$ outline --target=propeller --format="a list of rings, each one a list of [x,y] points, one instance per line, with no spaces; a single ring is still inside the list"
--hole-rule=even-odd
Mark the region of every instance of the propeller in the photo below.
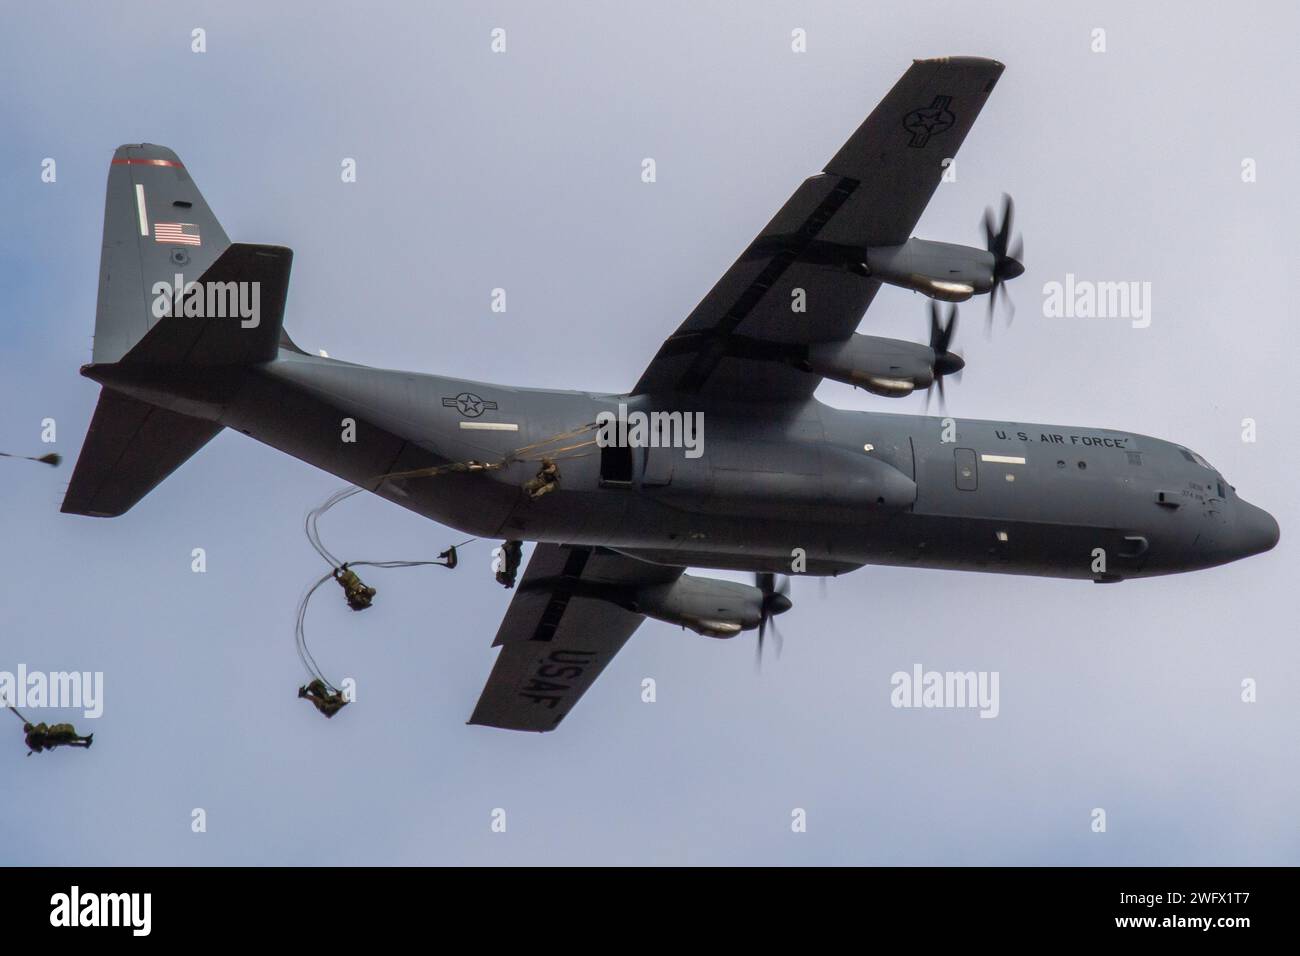
[[[934,353],[933,378],[926,390],[925,407],[928,411],[932,391],[937,387],[941,409],[945,408],[944,377],[950,374],[956,374],[958,379],[965,364],[961,355],[949,349],[957,325],[958,311],[956,305],[950,305],[946,322],[942,321],[940,307],[937,301],[930,300],[930,331],[929,346]]]
[[[787,595],[789,590],[789,577],[783,577],[779,587],[776,582],[776,574],[769,572],[758,572],[755,576],[755,584],[762,593],[762,599],[757,637],[757,663],[760,668],[766,629],[769,621],[776,615],[783,613],[791,608],[792,603]],[[780,655],[783,640],[773,621],[772,630],[777,643],[777,654]]]
[[[1011,244],[1011,235],[1014,217],[1014,203],[1011,197],[1004,193],[1000,223],[995,223],[993,207],[986,208],[983,220],[987,251],[994,256],[993,283],[989,293],[988,328],[991,334],[993,315],[999,291],[1007,280],[1015,278],[1024,273],[1022,237],[1017,237]],[[1014,304],[1007,295],[1007,303],[1009,311],[1007,321],[1009,326],[1015,314]]]

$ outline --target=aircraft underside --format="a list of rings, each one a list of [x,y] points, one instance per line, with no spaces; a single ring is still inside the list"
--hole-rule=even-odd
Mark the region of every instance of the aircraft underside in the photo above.
[[[105,386],[62,509],[103,518],[123,514],[227,426],[435,521],[502,544],[501,583],[514,586],[524,540],[537,542],[495,640],[502,650],[471,722],[538,732],[555,728],[646,616],[721,638],[765,626],[791,605],[776,575],[836,574],[873,564],[1113,581],[1210,567],[1267,550],[1279,540],[1277,522],[1239,497],[1222,474],[1185,446],[1110,429],[840,411],[813,398],[824,379],[846,383],[888,400],[943,389],[966,365],[955,344],[956,303],[987,294],[990,326],[1006,285],[1025,272],[1011,198],[985,213],[981,248],[919,238],[912,232],[1003,71],[1002,63],[977,57],[943,57],[915,62],[822,170],[807,178],[662,346],[626,395],[548,391],[371,368],[306,353],[283,331],[292,251],[284,247],[231,242],[174,151],[147,143],[120,146],[110,164],[93,361],[82,373]],[[857,332],[884,284],[919,292],[932,299],[926,344]],[[350,568],[332,568],[353,607],[367,607],[367,590]],[[687,566],[753,571],[754,586],[687,574]],[[334,702],[329,684],[316,673],[318,701]]]

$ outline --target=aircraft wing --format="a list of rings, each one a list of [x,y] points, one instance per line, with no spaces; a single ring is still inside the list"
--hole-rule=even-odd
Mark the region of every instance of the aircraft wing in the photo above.
[[[681,575],[684,568],[646,563],[598,548],[542,544],[537,544],[493,644],[502,648],[469,723],[510,729],[543,732],[556,728],[644,619],[643,615],[589,595],[601,585],[622,586],[671,582]]]
[[[734,401],[775,401],[810,397],[820,383],[820,377],[763,357],[763,344],[805,344],[846,341],[854,332],[881,283],[844,267],[812,261],[816,249],[830,243],[861,248],[906,242],[945,172],[943,161],[954,156],[1002,72],[1003,64],[984,58],[952,57],[916,61],[818,176],[807,179],[660,350],[634,389],[634,393],[694,393]],[[793,291],[804,289],[805,312],[792,310]]]

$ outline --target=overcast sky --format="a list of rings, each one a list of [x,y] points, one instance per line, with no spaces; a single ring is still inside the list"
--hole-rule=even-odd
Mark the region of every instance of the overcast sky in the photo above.
[[[405,4],[11,4],[0,39],[0,289],[0,450],[39,455],[41,419],[55,418],[63,469],[0,460],[0,669],[103,671],[106,701],[100,720],[42,711],[96,733],[93,750],[26,756],[17,720],[0,727],[0,864],[651,863],[1297,864],[1299,657],[1294,619],[1295,445],[1296,137],[1285,98],[1300,80],[1293,47],[1300,18],[1293,3],[1246,3],[1225,23],[1221,5],[906,3]],[[302,515],[341,482],[240,435],[225,432],[126,516],[106,521],[57,513],[99,389],[76,372],[90,358],[105,180],[117,144],[150,140],[176,149],[233,240],[290,245],[296,252],[286,325],[301,346],[362,363],[543,387],[622,391],[800,181],[821,168],[916,56],[995,56],[1008,68],[916,231],[926,238],[977,244],[980,214],[1006,190],[1015,196],[1028,269],[1012,286],[1017,321],[983,338],[983,299],[965,308],[958,343],[969,365],[948,399],[953,415],[1121,428],[1181,442],[1202,454],[1283,527],[1275,551],[1220,569],[1119,585],[871,567],[831,582],[795,581],[782,658],[755,674],[751,634],[728,643],[647,621],[557,733],[539,736],[464,725],[495,658],[490,643],[511,595],[492,581],[486,542],[465,550],[463,568],[378,571],[375,609],[353,617],[331,589],[313,608],[307,634],[326,672],[358,680],[358,702],[328,723],[300,700],[291,622],[299,594],[323,569],[301,534]],[[354,497],[322,524],[332,550],[359,557],[425,558],[462,537],[371,496]],[[892,709],[889,676],[919,663],[928,669],[999,671],[1001,714]],[[1152,283],[1152,321],[1043,318],[1043,285],[1066,277]],[[886,287],[862,329],[923,340],[925,301]],[[894,402],[826,385],[818,397],[840,406],[919,414],[920,396]],[[492,288],[508,289],[508,313],[490,311]],[[342,158],[357,159],[357,183],[340,183]],[[642,158],[656,159],[658,182],[640,182]],[[506,29],[507,53],[490,52],[492,28]],[[193,28],[206,29],[207,53],[190,52]],[[791,832],[792,809],[807,810],[807,833]],[[658,702],[641,702],[643,678],[656,679]],[[1239,700],[1245,678],[1258,681],[1258,702]],[[807,30],[807,53],[790,51],[793,29]],[[1105,808],[1108,832],[1092,833],[1092,809]],[[1257,421],[1258,442],[1241,441],[1243,418]],[[207,573],[190,572],[196,547],[207,550]],[[44,158],[57,160],[57,182],[40,181]],[[506,810],[506,833],[490,831],[493,808]],[[206,811],[207,833],[191,832],[193,809]]]

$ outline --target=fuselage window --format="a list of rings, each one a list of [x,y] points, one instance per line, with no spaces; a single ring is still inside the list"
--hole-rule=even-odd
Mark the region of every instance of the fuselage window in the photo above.
[[[960,490],[975,491],[978,485],[978,477],[975,451],[971,449],[959,448],[954,450],[955,477],[956,487]]]

